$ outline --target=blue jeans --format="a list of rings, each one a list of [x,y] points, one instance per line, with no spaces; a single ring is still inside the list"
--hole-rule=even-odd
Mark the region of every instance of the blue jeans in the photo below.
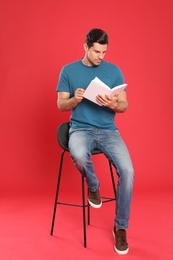
[[[118,228],[127,228],[130,214],[130,208],[132,193],[134,176],[134,172],[133,167],[129,153],[126,146],[121,137],[118,130],[109,130],[93,128],[80,128],[76,129],[70,128],[69,133],[69,148],[72,159],[76,167],[82,175],[86,176],[86,181],[90,191],[95,192],[99,186],[99,182],[96,175],[91,157],[91,153],[94,148],[100,149],[107,158],[111,161],[112,165],[116,168],[116,172],[118,176],[118,183],[116,199],[116,210],[115,214],[114,225]]]

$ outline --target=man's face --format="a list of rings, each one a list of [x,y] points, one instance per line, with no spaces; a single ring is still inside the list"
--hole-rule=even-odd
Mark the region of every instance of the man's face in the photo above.
[[[103,44],[95,43],[94,44],[92,47],[88,48],[88,47],[85,43],[84,49],[85,47],[87,62],[89,67],[90,66],[96,66],[100,65],[100,64],[104,58],[105,55],[107,50],[107,44],[101,45]]]

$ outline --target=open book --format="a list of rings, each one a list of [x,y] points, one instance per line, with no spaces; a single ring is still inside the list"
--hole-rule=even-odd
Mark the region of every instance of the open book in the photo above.
[[[83,97],[84,97],[97,104],[98,104],[96,100],[96,96],[99,94],[103,95],[108,94],[106,95],[114,96],[116,93],[121,94],[122,91],[126,88],[127,84],[123,84],[115,87],[111,89],[103,82],[98,78],[96,76],[90,83],[86,89],[83,95]]]

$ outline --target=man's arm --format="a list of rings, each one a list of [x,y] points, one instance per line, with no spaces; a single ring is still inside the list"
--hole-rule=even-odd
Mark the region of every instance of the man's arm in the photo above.
[[[77,90],[76,88],[75,94],[74,96],[70,98],[70,93],[66,92],[58,92],[57,104],[58,108],[62,111],[67,111],[72,110],[75,106],[76,108],[76,105],[82,101],[83,97],[84,89],[80,88],[78,88]]]
[[[126,95],[126,91],[123,91],[120,95],[116,95],[112,97],[108,95],[102,96],[103,95],[98,95],[97,100],[98,101],[100,105],[108,107],[114,111],[118,113],[122,113],[125,112],[128,106],[127,96]]]

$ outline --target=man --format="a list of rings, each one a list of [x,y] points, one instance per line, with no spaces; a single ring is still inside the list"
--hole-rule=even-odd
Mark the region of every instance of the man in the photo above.
[[[117,66],[103,60],[107,51],[108,43],[108,35],[101,29],[94,28],[89,31],[86,36],[86,40],[84,44],[85,56],[81,59],[74,62],[63,67],[60,76],[57,88],[58,95],[57,106],[62,111],[67,111],[71,110],[72,114],[70,119],[71,125],[69,132],[69,148],[72,159],[77,169],[86,177],[86,181],[89,188],[89,193],[88,200],[91,206],[95,208],[100,208],[102,204],[100,193],[100,185],[95,172],[91,158],[91,153],[94,148],[99,148],[115,167],[118,178],[118,183],[116,201],[116,212],[114,222],[113,234],[115,238],[115,243],[114,248],[117,253],[122,254],[126,254],[129,250],[126,235],[126,230],[128,223],[130,212],[130,206],[132,194],[134,172],[130,156],[125,144],[122,139],[116,126],[114,120],[115,114],[125,112],[128,106],[126,91],[124,90],[121,94],[113,96],[105,95],[98,95],[96,98],[99,105],[92,102],[83,97],[84,91],[92,80],[97,77],[111,88],[124,83],[124,79],[121,71]]]

